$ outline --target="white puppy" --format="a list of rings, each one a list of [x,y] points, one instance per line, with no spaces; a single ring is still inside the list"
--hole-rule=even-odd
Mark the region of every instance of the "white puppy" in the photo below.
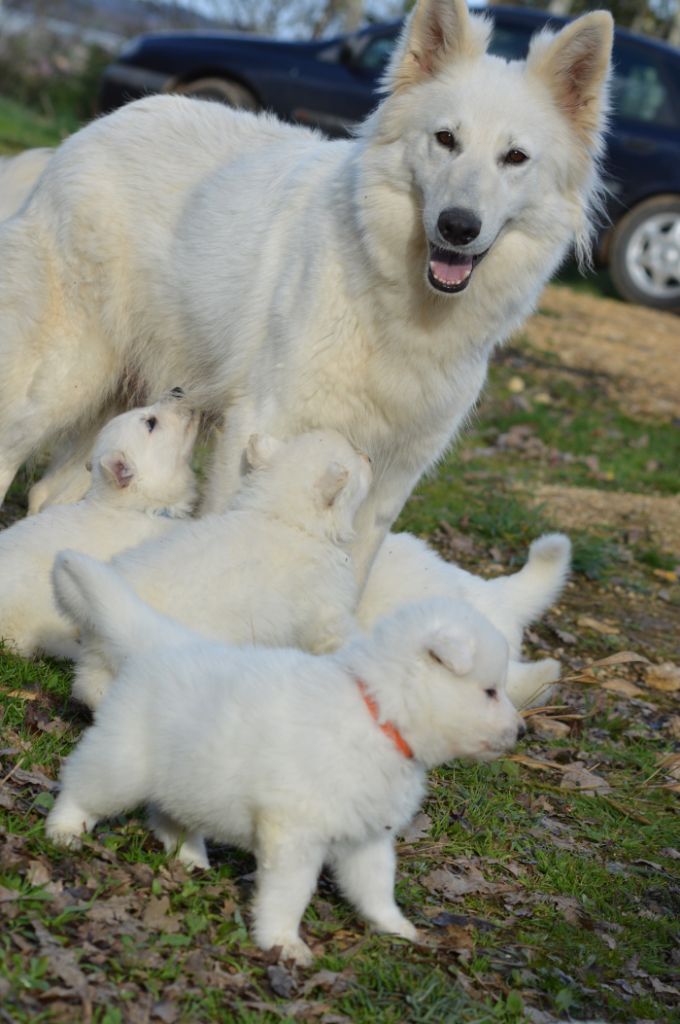
[[[354,629],[354,612],[358,598],[353,568],[346,548],[353,537],[353,520],[371,485],[369,462],[336,432],[313,431],[284,443],[269,437],[252,436],[245,455],[252,468],[228,512],[181,524],[170,534],[117,557],[113,564],[144,600],[206,636],[234,643],[256,643],[271,646],[295,646],[317,653],[336,649]],[[92,708],[98,704],[116,669],[97,637],[84,635],[73,694]]]
[[[308,964],[312,955],[297,930],[323,864],[331,865],[346,896],[376,929],[413,939],[416,932],[394,901],[395,834],[412,818],[425,791],[425,770],[457,756],[489,761],[515,743],[524,726],[505,692],[507,644],[499,632],[467,603],[438,599],[400,609],[394,616],[381,621],[370,638],[358,635],[336,654],[316,657],[293,649],[237,648],[206,640],[146,606],[111,568],[69,551],[56,558],[53,580],[59,604],[81,628],[97,631],[121,656],[120,674],[96,713],[95,721],[62,769],[62,790],[47,821],[47,835],[68,846],[99,820],[151,801],[160,808],[176,838],[184,828],[192,840],[203,834],[256,852],[258,870],[253,932],[260,948],[280,947],[282,956]]]
[[[567,536],[557,533],[544,535],[531,544],[527,562],[520,571],[512,575],[486,580],[442,559],[420,539],[406,533],[389,535],[382,546],[370,573],[357,613],[360,626],[371,629],[377,619],[393,611],[400,605],[433,596],[444,596],[466,600],[485,616],[503,634],[509,645],[510,657],[507,687],[509,696],[517,708],[525,707],[548,697],[550,684],[559,680],[560,664],[553,658],[533,663],[521,662],[522,633],[525,627],[540,616],[558,597],[566,581],[570,565],[571,545]]]
[[[98,435],[92,456],[92,482],[85,499],[74,505],[55,506],[14,524],[0,534],[0,636],[25,657],[39,650],[61,657],[75,657],[79,649],[73,626],[58,613],[53,600],[50,573],[56,553],[67,546],[106,559],[126,548],[166,533],[174,518],[188,515],[195,497],[195,482],[190,462],[199,417],[171,398],[148,407],[131,410],[110,421]]]

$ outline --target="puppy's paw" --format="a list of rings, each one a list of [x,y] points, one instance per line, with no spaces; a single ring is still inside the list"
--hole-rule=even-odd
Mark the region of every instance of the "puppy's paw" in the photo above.
[[[181,845],[177,852],[177,857],[181,864],[188,870],[208,870],[210,865],[205,848],[201,840],[201,845],[189,844],[188,842]]]
[[[74,849],[81,847],[81,837],[96,823],[82,809],[75,807],[62,807],[58,800],[46,821],[46,836],[57,845]]]
[[[400,914],[395,914],[375,922],[375,926],[377,930],[383,933],[399,936],[410,941],[414,941],[418,938],[418,933],[415,927],[407,918]]]
[[[299,966],[304,967],[310,966],[314,960],[314,956],[311,950],[303,940],[298,937],[281,937],[278,941],[270,942],[265,948],[269,949],[276,948],[280,949],[279,960],[291,960]]]

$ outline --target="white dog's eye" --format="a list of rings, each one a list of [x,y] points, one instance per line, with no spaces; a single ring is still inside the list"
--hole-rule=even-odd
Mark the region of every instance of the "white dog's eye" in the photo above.
[[[484,691],[487,696],[492,699],[498,699],[498,692],[496,688],[489,688]]]
[[[515,148],[507,152],[504,158],[504,163],[510,165],[520,165],[526,162],[529,158],[527,154],[520,150]]]
[[[457,144],[455,136],[449,130],[441,130],[434,135],[440,145],[449,150],[454,150],[457,148]]]
[[[155,416],[151,416],[145,421],[148,429],[149,433],[153,432],[153,431],[157,424],[157,419]]]
[[[429,656],[437,663],[441,665],[445,665],[441,658],[437,655],[435,651],[429,648],[428,652]]]

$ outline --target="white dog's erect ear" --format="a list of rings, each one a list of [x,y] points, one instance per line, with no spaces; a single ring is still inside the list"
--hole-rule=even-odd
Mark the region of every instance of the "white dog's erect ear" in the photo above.
[[[429,639],[427,646],[427,652],[430,657],[457,675],[467,675],[474,666],[474,660],[476,649],[474,638],[461,630],[447,630],[446,632],[438,633]]]
[[[527,60],[528,71],[541,77],[551,90],[558,105],[572,123],[578,134],[589,144],[601,128],[602,113],[606,106],[606,85],[610,66],[614,24],[611,14],[603,10],[587,14],[567,26],[554,36],[541,33],[532,42]]]
[[[249,439],[245,451],[245,458],[248,465],[251,469],[258,469],[268,465],[272,458],[282,446],[282,442],[270,435],[262,434],[252,434]]]
[[[349,471],[346,467],[339,463],[334,461],[327,468],[317,483],[317,487],[320,492],[324,505],[328,507],[332,506],[345,486],[349,477]]]
[[[384,85],[388,91],[394,91],[411,86],[435,74],[448,63],[461,56],[478,57],[486,51],[491,25],[483,19],[470,17],[466,0],[419,0],[407,23],[384,78]]]
[[[100,460],[99,465],[105,477],[109,483],[117,488],[122,489],[127,488],[135,477],[135,469],[133,464],[122,451],[117,451],[104,456]]]

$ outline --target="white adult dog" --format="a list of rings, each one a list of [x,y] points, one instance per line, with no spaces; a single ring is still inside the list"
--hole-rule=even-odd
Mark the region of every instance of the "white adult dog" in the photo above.
[[[499,633],[467,604],[440,599],[405,608],[381,622],[370,638],[359,637],[335,654],[317,657],[291,649],[235,648],[208,641],[154,611],[139,600],[112,568],[66,551],[55,562],[54,581],[59,604],[84,631],[93,630],[124,655],[119,675],[97,712],[95,722],[62,769],[62,790],[47,820],[47,836],[68,846],[99,820],[152,800],[174,826],[174,841],[183,829],[195,839],[203,834],[253,850],[258,860],[253,934],[261,948],[281,947],[281,955],[308,964],[312,954],[298,933],[300,921],[324,861],[333,867],[345,895],[376,929],[413,939],[417,932],[394,903],[395,833],[412,818],[425,791],[425,770],[457,756],[489,761],[513,745],[523,726],[504,689],[508,645]]]
[[[0,221],[12,216],[19,210],[30,194],[52,155],[52,150],[43,148],[28,150],[16,156],[0,158]]]
[[[228,512],[180,524],[171,533],[114,558],[113,564],[146,602],[206,636],[231,642],[300,647],[316,653],[337,649],[355,629],[354,612],[358,598],[356,581],[347,548],[352,538],[354,518],[371,485],[369,461],[335,432],[313,431],[285,443],[255,434],[245,449],[250,470]],[[97,635],[84,634],[73,690],[74,695],[94,709],[116,671],[108,647],[102,648]]]
[[[91,485],[84,500],[72,505],[56,505],[35,516],[19,521],[0,533],[0,636],[25,657],[41,650],[55,656],[74,658],[79,650],[72,623],[60,615],[53,601],[50,573],[56,553],[67,546],[106,560],[126,548],[165,534],[174,520],[189,515],[196,496],[196,484],[190,463],[199,417],[180,403],[168,399],[150,407],[134,409],[113,419],[98,435],[91,459]]]
[[[544,284],[572,245],[587,252],[592,208],[598,201],[598,167],[613,19],[606,11],[584,15],[554,36],[543,31],[532,42],[527,62],[510,62],[485,54],[490,23],[468,13],[465,0],[419,0],[385,77],[386,97],[352,141],[327,141],[311,130],[181,97],[145,98],[89,125],[56,150],[25,209],[0,227],[0,497],[22,461],[58,430],[79,432],[127,379],[154,395],[181,379],[196,407],[226,414],[226,430],[216,458],[207,510],[221,510],[239,485],[241,451],[253,431],[287,438],[314,427],[334,428],[373,459],[375,484],[358,520],[356,558],[360,578],[418,477],[443,454],[480,392],[491,350],[526,318]]]
[[[372,567],[357,612],[358,621],[363,628],[371,628],[380,617],[392,612],[401,605],[434,596],[466,600],[481,613],[502,633],[509,645],[508,694],[516,707],[526,707],[548,697],[551,684],[559,679],[560,663],[551,658],[532,663],[521,661],[522,631],[556,601],[566,582],[570,566],[571,544],[564,534],[546,534],[531,544],[527,562],[518,573],[486,580],[470,573],[440,557],[420,539],[406,533],[389,535],[383,543]]]

